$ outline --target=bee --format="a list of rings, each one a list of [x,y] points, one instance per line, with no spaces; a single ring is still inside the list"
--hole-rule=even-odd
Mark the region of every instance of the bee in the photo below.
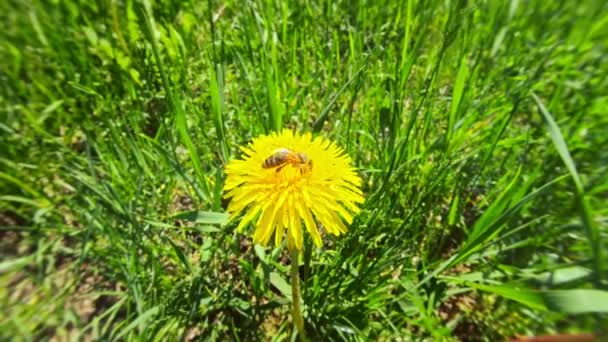
[[[301,173],[312,168],[312,160],[309,159],[307,155],[301,152],[295,152],[290,150],[286,148],[281,148],[274,151],[273,154],[266,158],[262,164],[262,168],[267,169],[276,168],[275,172],[279,172],[284,166],[291,165],[299,169]]]

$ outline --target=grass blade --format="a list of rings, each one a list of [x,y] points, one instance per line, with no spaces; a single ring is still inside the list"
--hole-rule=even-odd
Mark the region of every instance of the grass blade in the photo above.
[[[519,302],[533,309],[543,311],[547,310],[543,299],[543,295],[539,292],[528,289],[518,287],[514,285],[489,285],[470,282],[465,282],[466,285],[472,288],[491,293],[496,294],[505,298]]]
[[[126,335],[133,330],[139,326],[140,328],[143,327],[144,323],[148,321],[154,317],[160,310],[160,306],[156,306],[151,308],[144,312],[140,315],[128,325],[117,333],[117,335],[111,340],[120,340]]]
[[[337,100],[340,94],[351,84],[355,81],[360,74],[364,71],[367,66],[365,62],[350,79],[334,94],[329,102],[322,111],[317,119],[312,125],[312,131],[316,133],[322,129],[324,122],[328,119],[329,112]]]
[[[205,175],[202,168],[197,150],[189,135],[186,121],[186,117],[182,103],[178,103],[169,81],[169,78],[166,72],[160,55],[160,51],[157,36],[157,31],[150,2],[144,1],[143,17],[146,25],[145,29],[149,40],[151,44],[155,61],[160,73],[164,89],[171,109],[175,117],[175,126],[179,134],[181,140],[187,149],[198,179],[202,186],[204,193],[203,201],[209,202],[211,196]]]
[[[591,250],[591,255],[594,273],[593,275],[595,287],[599,288],[602,287],[602,266],[601,268],[602,257],[601,253],[602,249],[602,243],[599,229],[594,223],[592,219],[592,211],[585,195],[585,191],[576,167],[560,129],[550,113],[547,110],[539,98],[533,92],[532,96],[547,124],[551,138],[562,160],[566,166],[574,183],[577,193],[578,207],[582,225],[585,229]]]
[[[227,150],[224,126],[223,112],[224,98],[223,93],[224,89],[223,80],[223,75],[221,65],[217,64],[215,68],[211,67],[209,68],[210,78],[210,85],[211,103],[213,114],[213,118],[216,130],[216,134],[219,140],[220,152],[223,162],[227,162]]]

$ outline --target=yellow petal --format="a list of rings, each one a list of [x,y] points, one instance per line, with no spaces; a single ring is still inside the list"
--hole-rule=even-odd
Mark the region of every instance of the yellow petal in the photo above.
[[[261,209],[261,206],[256,206],[252,208],[251,208],[247,214],[242,218],[239,224],[236,228],[238,232],[242,232],[246,225],[252,221],[257,215]]]
[[[302,202],[298,201],[296,203],[296,208],[301,218],[302,217],[308,232],[311,236],[313,241],[317,247],[322,247],[322,241],[319,233],[315,223],[309,210],[309,209],[303,206]]]

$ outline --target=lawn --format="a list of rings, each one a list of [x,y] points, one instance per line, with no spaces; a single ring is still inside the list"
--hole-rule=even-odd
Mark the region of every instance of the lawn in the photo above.
[[[497,341],[526,336],[586,334],[608,337],[608,24],[608,3],[600,0],[572,1],[510,0],[297,1],[55,0],[0,1],[0,340],[297,340],[293,321],[290,267],[298,274],[305,333],[310,340]],[[242,148],[258,137],[285,129],[332,141],[349,155],[365,199],[344,235],[334,236],[329,228],[317,223],[323,241],[320,248],[305,231],[302,251],[294,262],[287,243],[253,244],[254,223],[236,231],[243,216],[227,214],[226,164],[245,157]]]

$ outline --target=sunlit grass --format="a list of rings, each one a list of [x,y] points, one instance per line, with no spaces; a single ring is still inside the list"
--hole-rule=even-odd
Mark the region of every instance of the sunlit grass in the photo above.
[[[325,137],[347,150],[361,178],[366,201],[344,237],[323,236],[324,248],[317,248],[307,236],[299,269],[305,328],[311,339],[356,340],[403,338],[503,340],[514,336],[582,332],[602,333],[606,317],[606,224],[608,96],[608,9],[605,2],[437,1],[300,1],[156,2],[127,0],[95,3],[72,1],[49,3],[8,1],[0,3],[3,31],[0,35],[0,336],[41,340],[52,336],[103,339],[289,339],[292,335],[288,254],[286,246],[262,248],[235,231],[239,221],[227,223],[223,193],[225,164],[243,155],[238,146],[282,127]]]

